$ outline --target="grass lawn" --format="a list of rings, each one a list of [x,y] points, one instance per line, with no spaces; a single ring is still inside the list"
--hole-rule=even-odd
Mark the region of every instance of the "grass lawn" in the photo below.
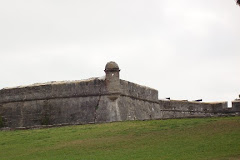
[[[222,118],[178,119],[162,120],[140,121],[135,121],[119,122],[103,124],[94,124],[74,126],[70,126],[55,128],[24,130],[8,131],[0,131],[0,160],[88,160],[157,160],[161,159],[166,160],[240,160],[240,117],[224,117]]]

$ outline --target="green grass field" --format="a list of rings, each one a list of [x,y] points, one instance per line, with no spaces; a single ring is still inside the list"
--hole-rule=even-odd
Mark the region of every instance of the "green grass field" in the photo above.
[[[0,160],[88,160],[156,160],[160,159],[167,160],[240,160],[240,117],[226,117],[223,118],[180,119],[141,121],[135,121],[119,122],[103,124],[97,124],[41,129],[26,130],[6,131],[0,131]]]

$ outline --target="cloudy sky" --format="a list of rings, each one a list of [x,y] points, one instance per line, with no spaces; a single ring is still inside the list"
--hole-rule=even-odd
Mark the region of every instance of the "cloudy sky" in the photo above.
[[[93,77],[103,76],[105,64],[109,61],[116,61],[119,65],[121,70],[120,75],[122,79],[155,88],[159,91],[159,98],[185,99],[193,100],[201,98],[205,101],[211,101],[234,100],[240,93],[240,7],[236,5],[234,0],[183,0],[179,1],[161,0],[37,0],[0,0],[0,88],[31,84],[39,82],[69,80],[78,80]]]

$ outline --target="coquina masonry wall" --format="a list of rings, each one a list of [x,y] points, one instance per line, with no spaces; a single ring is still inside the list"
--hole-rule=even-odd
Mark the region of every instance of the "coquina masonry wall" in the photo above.
[[[239,115],[240,111],[240,100],[233,101],[233,106],[231,109],[227,108],[227,102],[208,103],[170,100],[158,100],[158,91],[154,89],[132,83],[124,80],[120,80],[119,75],[119,66],[114,62],[109,62],[105,68],[106,77],[102,79],[96,78],[81,81],[63,82],[54,82],[43,84],[37,84],[30,86],[12,88],[8,88],[0,90],[0,127],[4,127],[15,128],[24,127],[28,128],[49,125],[62,125],[77,124],[98,123],[131,120],[140,120],[159,119],[174,118],[197,117],[203,117],[229,115]]]

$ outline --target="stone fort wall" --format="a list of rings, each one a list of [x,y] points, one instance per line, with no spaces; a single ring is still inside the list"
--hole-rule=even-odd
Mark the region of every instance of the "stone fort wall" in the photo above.
[[[176,118],[199,117],[225,116],[230,115],[240,115],[240,100],[233,101],[233,108],[227,108],[227,102],[217,102],[211,103],[168,100],[158,100],[158,91],[154,89],[123,80],[119,79],[119,66],[114,62],[109,62],[105,68],[106,78],[92,78],[87,80],[77,81],[52,82],[41,84],[37,84],[12,88],[5,88],[0,91],[0,127],[19,128],[25,127],[26,128],[36,127],[48,125],[62,125],[77,124],[98,123],[131,120],[142,120],[157,119]]]

